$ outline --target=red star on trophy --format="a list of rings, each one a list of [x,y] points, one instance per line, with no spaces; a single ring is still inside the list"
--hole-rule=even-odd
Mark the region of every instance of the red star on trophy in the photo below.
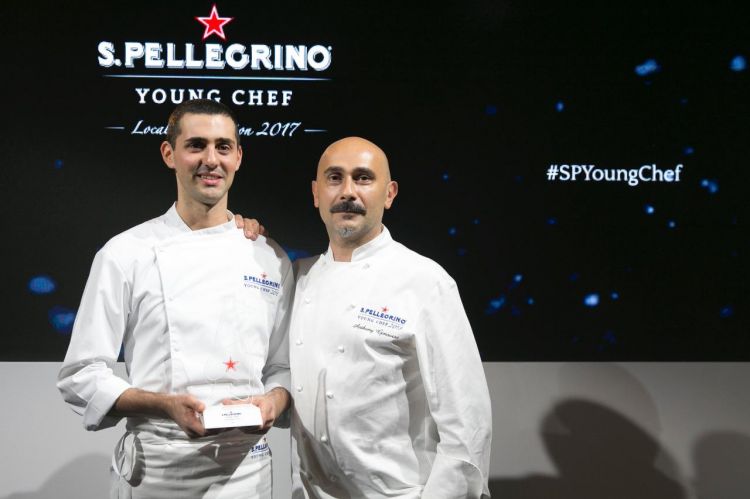
[[[223,362],[227,367],[226,371],[227,370],[228,371],[231,369],[236,371],[236,367],[235,366],[240,362],[234,361],[232,360],[231,356],[230,356],[228,361],[224,362]]]
[[[381,309],[383,313],[388,312],[389,309],[387,307],[382,307]]]
[[[211,12],[209,17],[196,17],[195,19],[205,26],[204,33],[202,39],[204,42],[210,35],[215,34],[223,40],[227,40],[224,33],[224,26],[235,18],[231,17],[220,17],[217,10],[216,3],[212,7]]]

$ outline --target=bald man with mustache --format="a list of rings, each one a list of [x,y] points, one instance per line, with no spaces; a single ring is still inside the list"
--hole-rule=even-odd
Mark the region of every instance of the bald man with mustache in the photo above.
[[[289,334],[293,405],[292,422],[293,498],[479,498],[488,495],[488,477],[491,430],[490,397],[477,347],[454,280],[435,262],[412,251],[394,240],[381,220],[398,195],[398,184],[391,179],[387,156],[378,146],[362,138],[348,137],[331,144],[321,156],[312,189],[313,199],[327,230],[330,246],[324,254],[297,262],[297,283]]]

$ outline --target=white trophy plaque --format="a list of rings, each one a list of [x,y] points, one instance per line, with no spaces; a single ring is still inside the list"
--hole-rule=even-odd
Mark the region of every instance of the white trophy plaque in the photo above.
[[[252,404],[236,404],[228,405],[220,404],[206,408],[202,414],[202,420],[203,424],[206,429],[212,429],[242,427],[260,427],[263,423],[260,410],[258,407]]]

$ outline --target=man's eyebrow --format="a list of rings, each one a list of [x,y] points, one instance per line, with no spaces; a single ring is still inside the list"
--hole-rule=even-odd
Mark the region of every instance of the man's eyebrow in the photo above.
[[[203,137],[197,136],[195,137],[190,137],[186,138],[184,142],[189,144],[190,143],[201,143],[205,144],[209,140]],[[236,144],[235,140],[231,138],[218,138],[215,143],[222,144],[228,144],[232,145]]]
[[[364,174],[366,174],[372,177],[375,177],[375,172],[371,168],[365,167],[356,167],[352,172],[353,177],[354,176]]]
[[[339,173],[343,172],[343,168],[339,166],[330,166],[324,170],[323,174],[335,173]]]

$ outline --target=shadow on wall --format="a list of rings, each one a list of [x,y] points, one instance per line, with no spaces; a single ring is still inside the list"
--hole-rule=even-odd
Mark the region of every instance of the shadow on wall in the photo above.
[[[49,478],[37,491],[16,493],[1,498],[3,499],[26,499],[91,498],[109,497],[109,470],[111,457],[101,454],[92,454],[80,457],[66,464]]]
[[[669,477],[662,469],[674,470],[674,463],[654,438],[627,417],[602,404],[581,398],[571,398],[556,404],[542,421],[541,434],[546,449],[558,472],[558,476],[533,475],[516,479],[494,479],[490,481],[490,490],[494,497],[506,499],[634,499],[682,499],[686,497],[685,492],[678,482]]]
[[[750,437],[736,432],[723,431],[710,433],[703,436],[695,443],[693,450],[693,460],[695,473],[694,484],[696,495],[699,499],[746,499],[750,494],[750,474],[748,468],[750,461]]]

